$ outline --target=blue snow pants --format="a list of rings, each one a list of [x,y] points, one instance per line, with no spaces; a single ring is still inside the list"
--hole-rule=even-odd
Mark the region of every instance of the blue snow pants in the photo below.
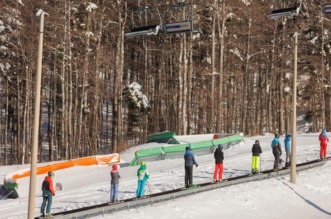
[[[138,187],[136,191],[136,197],[140,197],[144,196],[145,188],[146,181],[142,180],[138,180]]]

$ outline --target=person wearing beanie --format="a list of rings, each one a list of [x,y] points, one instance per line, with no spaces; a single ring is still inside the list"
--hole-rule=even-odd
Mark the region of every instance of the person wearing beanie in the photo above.
[[[326,158],[327,150],[327,145],[329,141],[329,139],[327,135],[325,127],[324,129],[323,127],[322,131],[319,136],[320,146],[320,159],[323,160]]]
[[[262,151],[259,140],[256,140],[255,143],[252,148],[252,174],[258,174],[259,172],[259,165],[260,155],[262,152]]]
[[[275,138],[273,140],[271,144],[273,154],[275,158],[274,165],[274,171],[278,171],[279,169],[280,156],[282,155],[281,144],[279,138],[279,134],[275,134]]]
[[[224,156],[223,149],[223,145],[219,144],[217,148],[214,153],[215,163],[215,167],[214,174],[213,178],[215,183],[218,182],[222,181],[223,169],[223,164]]]
[[[138,187],[136,191],[136,197],[139,198],[144,196],[145,194],[145,187],[146,183],[149,178],[149,172],[146,167],[146,163],[145,161],[141,161],[141,163],[140,167],[137,172],[138,180]]]
[[[185,177],[184,179],[185,183],[185,187],[188,188],[193,186],[193,166],[194,164],[197,168],[198,166],[198,164],[195,159],[194,154],[191,150],[190,147],[186,147],[185,154],[184,153],[185,169]]]
[[[110,198],[110,202],[112,203],[120,201],[118,200],[119,182],[120,176],[117,165],[115,163],[112,167],[112,171],[110,172],[111,178],[111,183]]]
[[[52,200],[52,199],[55,194],[55,192],[53,186],[53,182],[52,178],[54,177],[54,173],[51,171],[49,172],[48,172],[42,184],[42,193],[43,201],[41,207],[41,211],[42,217],[46,217],[44,216],[50,217],[53,215],[49,212],[51,212]],[[45,212],[45,206],[46,208],[46,215]],[[47,208],[46,206],[47,204]]]
[[[288,132],[287,134],[286,132],[284,141],[286,156],[285,163],[285,167],[290,167],[290,163],[291,159],[290,161],[291,151],[291,136]]]

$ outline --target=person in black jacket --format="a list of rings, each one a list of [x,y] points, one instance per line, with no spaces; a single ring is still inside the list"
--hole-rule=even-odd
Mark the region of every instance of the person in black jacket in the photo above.
[[[280,170],[279,169],[280,156],[282,155],[282,151],[281,147],[279,143],[275,143],[273,147],[272,148],[273,154],[275,158],[274,165],[274,171]]]
[[[218,182],[222,181],[223,170],[223,166],[224,154],[222,150],[223,150],[223,145],[219,144],[217,149],[216,149],[214,153],[215,163],[214,179],[214,182]]]
[[[252,174],[256,174],[259,173],[259,165],[260,155],[262,152],[261,146],[260,145],[259,140],[256,140],[255,143],[252,148]]]

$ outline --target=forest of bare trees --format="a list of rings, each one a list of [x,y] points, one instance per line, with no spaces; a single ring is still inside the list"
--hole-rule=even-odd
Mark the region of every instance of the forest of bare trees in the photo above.
[[[243,132],[248,137],[265,133],[283,133],[291,128],[293,68],[294,63],[293,48],[293,33],[299,32],[298,59],[298,119],[302,118],[309,131],[316,132],[322,128],[331,129],[331,68],[331,18],[324,17],[321,11],[322,0],[304,0],[299,17],[268,20],[267,15],[273,7],[291,7],[295,1],[236,0],[191,0],[183,4],[176,0],[20,0],[15,1],[1,0],[0,5],[0,85],[1,103],[0,107],[1,151],[0,165],[29,163],[32,140],[33,108],[37,59],[39,18],[34,15],[40,7],[50,15],[45,17],[42,77],[42,91],[38,162],[61,160],[122,151],[133,145],[145,142],[148,134],[170,130],[179,135],[190,134]],[[127,38],[124,34],[135,27],[175,22],[190,20],[199,31],[177,34],[167,34],[161,31],[156,35]],[[151,107],[146,108],[134,103],[126,91],[132,82],[138,82]]]

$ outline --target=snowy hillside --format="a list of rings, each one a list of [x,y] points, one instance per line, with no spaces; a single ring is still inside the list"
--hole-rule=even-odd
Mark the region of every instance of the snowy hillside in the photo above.
[[[196,218],[243,218],[247,219],[266,218],[331,218],[331,205],[330,201],[331,193],[331,164],[329,163],[321,167],[302,172],[298,176],[296,185],[289,183],[289,176],[228,187],[163,203],[128,211],[119,212],[104,218]],[[91,167],[76,167],[55,172],[54,182],[62,182],[65,191],[59,191],[54,198],[52,211],[56,212],[106,202],[109,198],[110,178],[109,174],[111,166],[93,166]],[[261,160],[262,169],[270,169],[273,165],[273,156],[271,152],[270,145],[273,135],[250,138],[246,138],[242,144],[224,151],[225,155],[224,168],[224,178],[241,175],[250,172],[251,156],[251,146],[256,139],[260,140],[263,152]],[[183,159],[148,162],[147,166],[151,176],[146,190],[147,194],[183,187],[184,183],[184,176]],[[26,218],[27,213],[29,178],[18,179],[20,198],[16,199],[0,200],[0,218]],[[138,167],[129,167],[128,164],[137,148],[133,148],[121,154],[120,172],[122,177],[120,181],[120,199],[134,197],[137,183],[136,174]],[[318,133],[312,134],[301,134],[297,136],[297,155],[298,163],[317,159],[319,151]],[[214,160],[211,154],[196,157],[200,167],[194,169],[194,183],[211,182],[214,168]],[[37,177],[37,187],[35,215],[39,215],[41,200],[42,202],[40,186],[45,175]],[[1,182],[6,174],[29,167],[25,166],[0,166]],[[189,136],[182,136],[182,141],[190,141]],[[151,143],[145,147],[153,147]],[[138,148],[145,148],[143,144]],[[279,139],[283,142],[284,136]]]

